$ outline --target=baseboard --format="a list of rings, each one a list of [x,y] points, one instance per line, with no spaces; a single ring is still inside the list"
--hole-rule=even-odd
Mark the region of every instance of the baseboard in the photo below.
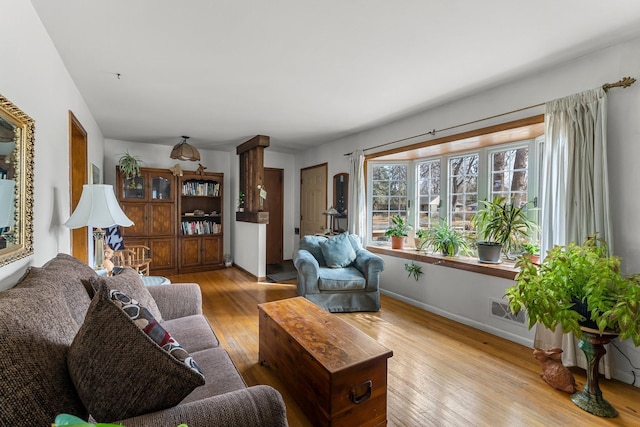
[[[508,340],[533,349],[533,340],[527,339],[500,329],[496,328],[490,326],[465,317],[450,313],[437,307],[432,306],[392,292],[381,289],[381,293],[393,298],[424,310],[441,316],[453,320],[457,322]]]
[[[235,268],[241,271],[247,275],[251,277],[256,281],[260,282],[262,281],[266,281],[266,277],[259,277],[246,270],[238,265],[234,263],[233,266]]]

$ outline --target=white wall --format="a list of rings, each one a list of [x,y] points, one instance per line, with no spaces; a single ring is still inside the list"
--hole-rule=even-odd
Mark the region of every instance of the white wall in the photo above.
[[[625,76],[640,77],[640,37],[627,42],[566,62],[545,70],[535,70],[528,76],[447,104],[366,132],[355,134],[304,152],[296,157],[296,175],[301,168],[325,162],[329,163],[329,175],[348,169],[348,162],[343,154],[356,149],[363,149],[436,129],[441,129],[530,106],[596,87],[608,82],[614,82]],[[609,125],[608,129],[610,184],[614,231],[614,252],[623,259],[623,270],[627,273],[640,272],[640,229],[636,218],[640,208],[640,199],[637,195],[637,184],[640,180],[640,169],[637,165],[640,151],[640,82],[628,89],[612,89],[609,98]],[[500,294],[511,282],[502,280],[494,281],[478,274],[466,273],[444,268],[436,273],[430,265],[427,270],[434,275],[416,284],[398,280],[406,260],[385,256],[387,264],[381,276],[381,285],[384,291],[407,298],[414,304],[482,328],[486,320],[486,312],[462,310],[467,306],[459,293],[471,291],[462,282],[474,283],[480,292],[478,306],[484,310],[486,297]],[[543,106],[525,111],[444,132],[437,133],[435,138],[543,113]],[[612,350],[615,367],[614,377],[632,382],[632,367],[617,350]],[[628,341],[618,345],[635,366],[640,366],[640,353]],[[501,334],[511,334],[507,327],[491,326],[502,330]],[[418,142],[430,138],[422,137],[399,145]],[[531,334],[524,332],[520,339],[530,340]],[[295,192],[299,194],[299,175],[297,175]],[[296,204],[296,219],[300,210]],[[460,285],[451,288],[452,282]]]
[[[72,110],[88,134],[88,161],[102,167],[104,138],[100,130],[68,73],[34,9],[29,1],[19,0],[0,0],[0,59],[0,93],[35,120],[34,220],[34,255],[0,268],[0,289],[10,288],[29,265],[40,266],[59,252],[70,252],[70,232],[62,224],[70,216],[68,130],[69,124],[68,111]]]
[[[233,236],[233,245],[236,249],[234,252],[234,263],[257,278],[263,280],[266,276],[266,224],[261,224],[237,221],[235,225]]]

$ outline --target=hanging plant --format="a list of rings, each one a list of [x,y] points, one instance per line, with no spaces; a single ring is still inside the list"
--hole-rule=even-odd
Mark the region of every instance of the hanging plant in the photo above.
[[[142,162],[138,157],[125,152],[119,159],[118,164],[120,171],[126,179],[131,180],[137,177],[141,176],[140,169]]]
[[[418,281],[420,277],[423,273],[422,268],[418,265],[412,262],[404,265],[405,269],[409,273],[407,277],[409,277],[413,276],[416,281]]]

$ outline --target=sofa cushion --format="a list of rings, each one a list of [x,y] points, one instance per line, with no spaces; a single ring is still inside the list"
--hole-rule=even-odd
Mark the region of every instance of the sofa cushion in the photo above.
[[[322,291],[344,291],[363,290],[366,286],[366,281],[363,275],[355,267],[348,267],[346,268],[335,269],[329,268],[321,268],[319,271],[318,290]]]
[[[68,309],[60,288],[53,286],[14,288],[0,293],[0,424],[10,426],[49,426],[58,413],[69,413],[86,419],[88,414],[75,390],[67,369],[67,353],[78,327]]]
[[[97,277],[95,271],[78,259],[66,254],[61,253],[49,261],[41,268],[31,266],[18,282],[15,287],[22,288],[49,287],[53,286],[60,287],[68,308],[78,325],[81,325],[91,300],[89,295],[82,282],[88,280],[92,277]]]
[[[356,259],[356,254],[348,237],[348,233],[343,233],[336,236],[333,236],[320,243],[320,247],[327,266],[331,268],[340,268],[349,266]]]
[[[358,250],[362,249],[363,247],[361,239],[358,235],[354,234],[349,234],[348,237],[351,244],[353,248],[357,254]]]
[[[105,284],[101,283],[93,299],[85,320],[69,349],[68,360],[69,372],[80,397],[92,416],[99,422],[108,422],[160,410],[176,405],[195,388],[205,383],[203,375],[195,370],[190,358],[172,344],[172,340],[145,309],[122,293],[109,290]],[[157,344],[151,336],[168,345],[169,352]],[[182,353],[186,364],[174,357],[175,352]],[[136,319],[133,321],[128,312]]]
[[[299,245],[299,249],[308,250],[306,251],[310,252],[317,261],[320,266],[326,266],[326,262],[321,249],[320,244],[328,239],[323,236],[305,235],[300,241]]]
[[[185,403],[197,401],[209,397],[241,389],[246,388],[245,382],[230,358],[226,350],[220,347],[216,347],[193,353],[193,357],[199,361],[207,380],[206,384],[193,390],[181,403]]]
[[[161,323],[162,327],[168,331],[187,351],[191,353],[213,347],[219,346],[219,342],[207,319],[202,315],[192,315],[170,320],[166,320]]]
[[[162,322],[162,316],[154,299],[147,288],[142,281],[141,277],[135,270],[130,267],[124,267],[118,275],[110,277],[96,276],[90,280],[91,287],[95,292],[103,283],[110,290],[118,290],[139,302],[143,306],[148,309],[155,319]]]

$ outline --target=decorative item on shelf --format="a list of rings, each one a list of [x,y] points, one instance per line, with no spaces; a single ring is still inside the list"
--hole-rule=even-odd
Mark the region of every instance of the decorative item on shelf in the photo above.
[[[242,191],[239,192],[238,205],[238,212],[244,212],[245,195],[246,194]]]
[[[119,157],[118,165],[120,171],[127,180],[131,180],[130,186],[131,185],[135,186],[134,178],[141,176],[140,169],[143,162],[137,157],[126,152]]]
[[[6,242],[12,242],[15,237],[12,230],[14,224],[15,208],[15,189],[16,181],[7,179],[0,179],[0,235]]]
[[[174,146],[171,152],[170,156],[172,159],[176,159],[184,161],[200,161],[200,154],[196,148],[187,143],[187,139],[189,139],[189,136],[182,136],[183,140],[179,143]]]
[[[330,208],[322,212],[323,215],[325,215],[329,217],[329,225],[330,227],[327,234],[332,234],[334,230],[334,217],[340,213],[332,206]]]
[[[94,233],[95,246],[94,255],[95,269],[99,270],[104,268],[103,262],[104,258],[104,228],[116,225],[128,227],[134,224],[120,208],[111,185],[97,184],[90,185],[85,183],[80,199],[76,208],[64,225],[72,229],[88,226],[94,228]]]
[[[257,187],[259,191],[259,211],[263,211],[264,207],[264,201],[265,201],[267,197],[267,193],[266,189],[264,185],[258,185]]]
[[[196,173],[200,175],[201,177],[204,176],[205,170],[208,168],[202,165],[203,164],[199,164],[199,166],[196,171]]]
[[[439,224],[428,229],[426,243],[432,247],[434,251],[440,252],[443,256],[456,256],[461,251],[464,255],[469,255],[469,246],[462,232],[456,230],[443,219]]]
[[[407,277],[409,277],[413,276],[416,281],[418,281],[421,275],[424,274],[421,267],[413,262],[409,263],[404,264],[405,270],[409,273]]]
[[[529,329],[539,323],[552,330],[559,326],[564,333],[573,332],[581,341],[579,346],[585,354],[589,365],[587,383],[583,391],[572,394],[572,399],[579,407],[593,414],[609,417],[615,416],[617,412],[602,396],[598,384],[598,361],[606,352],[603,346],[617,335],[622,339],[631,339],[634,345],[640,345],[640,312],[637,308],[640,300],[640,275],[622,275],[619,257],[609,256],[606,242],[594,235],[585,240],[582,245],[571,244],[564,246],[557,245],[548,252],[540,265],[535,264],[527,257],[521,257],[515,265],[521,269],[516,278],[517,284],[505,290],[511,311],[516,313],[523,309],[527,310]]]
[[[496,197],[491,201],[480,201],[484,206],[472,217],[472,222],[477,232],[478,240],[478,255],[480,262],[495,263],[500,262],[500,252],[508,259],[515,259],[513,255],[521,245],[530,238],[531,233],[537,229],[537,223],[528,217],[526,207],[534,202],[529,202],[517,207],[512,200],[504,197]]]
[[[168,169],[172,172],[173,176],[183,176],[183,172],[181,168],[180,164],[176,164],[170,168]]]
[[[398,215],[392,216],[392,226],[385,231],[385,236],[391,237],[391,245],[392,249],[402,249],[405,237],[407,237],[408,233],[412,228],[404,219]]]

